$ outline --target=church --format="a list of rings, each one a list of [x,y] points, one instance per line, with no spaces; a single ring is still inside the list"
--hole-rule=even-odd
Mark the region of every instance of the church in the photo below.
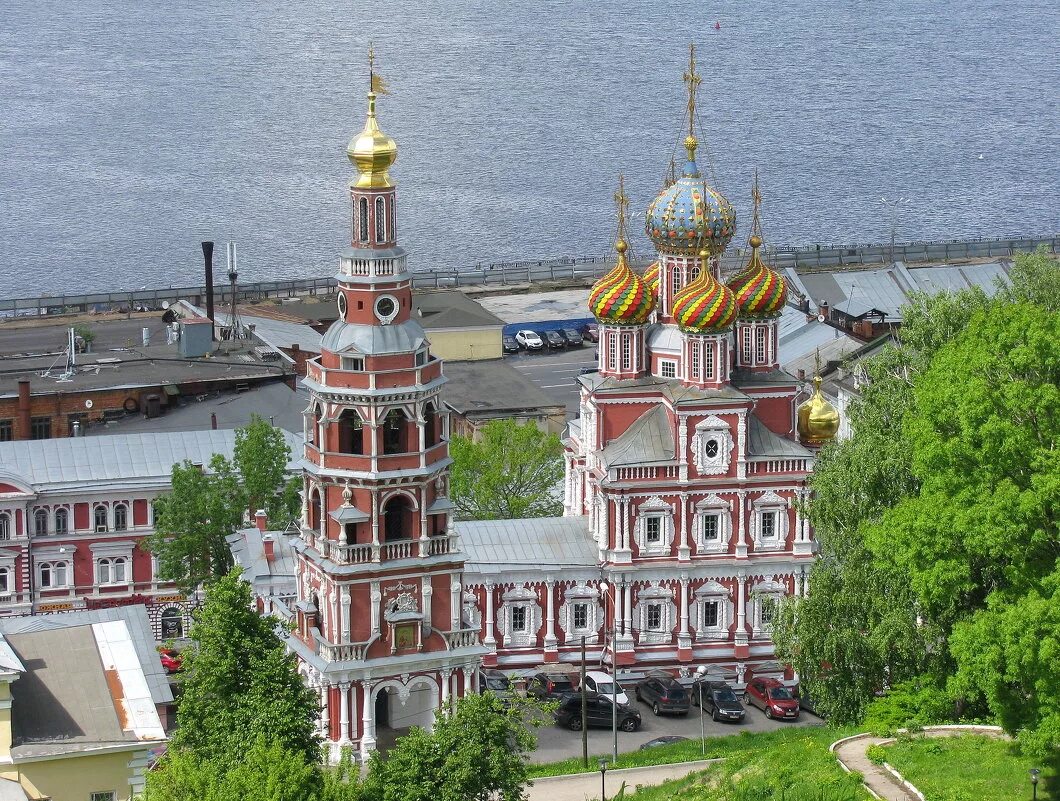
[[[430,724],[437,707],[476,689],[480,666],[519,671],[550,663],[579,661],[583,639],[591,662],[625,672],[664,669],[684,674],[702,664],[739,687],[753,674],[782,676],[769,636],[776,599],[809,592],[807,575],[817,547],[802,509],[817,448],[835,435],[840,420],[815,387],[808,387],[779,369],[778,319],[787,299],[786,280],[763,261],[757,183],[752,199],[749,260],[741,270],[722,276],[718,260],[737,232],[733,205],[705,180],[697,163],[696,92],[700,81],[693,52],[684,78],[688,92],[685,168],[672,174],[646,211],[645,230],[659,257],[641,276],[629,266],[628,197],[619,181],[614,267],[591,288],[588,305],[600,329],[597,371],[580,376],[580,414],[566,430],[562,518],[455,522],[449,492],[448,420],[438,399],[446,375],[411,307],[411,275],[398,236],[397,192],[390,170],[397,157],[397,144],[379,127],[376,92],[368,93],[367,121],[347,149],[357,173],[350,185],[350,246],[339,256],[337,319],[323,337],[321,355],[307,366],[303,526],[293,541],[296,580],[291,643],[306,681],[321,693],[321,730],[335,754],[345,746],[366,754],[376,748],[383,731]]]

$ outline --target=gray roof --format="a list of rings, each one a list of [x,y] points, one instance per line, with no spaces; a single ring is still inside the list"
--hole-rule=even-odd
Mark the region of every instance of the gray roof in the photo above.
[[[445,362],[443,369],[449,380],[442,390],[441,396],[444,403],[458,413],[464,415],[505,411],[524,411],[548,408],[559,414],[565,413],[565,404],[550,397],[526,376],[501,359],[492,359],[461,362]]]
[[[351,324],[337,319],[324,335],[320,345],[333,353],[340,353],[351,349],[361,354],[380,355],[412,352],[422,347],[426,339],[424,330],[418,322],[411,320],[398,324],[382,326]]]
[[[420,291],[413,294],[414,315],[426,330],[492,327],[500,328],[505,324],[501,319],[487,310],[477,301],[458,290],[447,290],[443,291],[429,292]]]
[[[814,354],[817,350],[821,348],[823,361],[825,350],[832,354],[854,350],[861,346],[862,342],[837,328],[825,323],[818,322],[815,314],[807,320],[807,314],[788,306],[784,310],[779,322],[778,330],[779,340],[779,352],[784,361],[781,367],[794,376],[799,368],[806,369],[805,359],[809,359],[809,364],[812,369]]]
[[[174,433],[143,433],[0,443],[0,475],[12,474],[39,489],[70,489],[102,482],[120,482],[126,486],[136,481],[155,483],[169,480],[173,465],[184,460],[206,465],[215,453],[231,457],[235,441],[235,430],[208,430]],[[298,468],[302,447],[301,437],[284,431],[285,437],[292,453],[291,470]]]
[[[637,419],[618,437],[610,441],[601,453],[602,462],[609,468],[672,461],[675,457],[676,450],[673,431],[666,410],[660,405],[654,405]]]
[[[230,535],[227,539],[235,561],[244,571],[248,580],[261,579],[282,579],[290,578],[292,590],[294,589],[294,578],[296,571],[296,560],[292,542],[296,537],[277,531],[269,531],[274,543],[274,559],[270,561],[265,558],[261,531],[255,526]]]
[[[43,615],[12,617],[0,619],[0,636],[53,630],[121,620],[125,623],[155,703],[160,704],[173,702],[173,696],[167,676],[158,656],[154,637],[145,606],[141,604],[120,607],[66,612]]]
[[[576,381],[600,393],[635,394],[637,390],[645,389],[645,396],[661,393],[677,405],[684,403],[698,403],[704,401],[746,401],[749,397],[731,384],[724,385],[718,389],[702,389],[684,384],[678,379],[669,379],[651,375],[633,379],[618,379],[595,372],[577,376]]]
[[[597,566],[597,546],[589,531],[589,519],[585,516],[560,517],[481,521],[457,521],[453,525],[460,538],[460,547],[467,556],[465,572],[469,574],[497,574],[519,569],[536,570],[549,567],[566,568],[584,567],[591,569]]]
[[[813,456],[812,452],[800,444],[779,435],[769,429],[753,415],[748,415],[748,452],[750,456],[759,457],[808,458]]]

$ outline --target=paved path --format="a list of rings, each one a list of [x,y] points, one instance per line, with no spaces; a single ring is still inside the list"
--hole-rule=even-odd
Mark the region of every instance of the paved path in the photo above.
[[[908,790],[899,783],[898,779],[883,767],[870,761],[866,755],[867,749],[873,745],[894,743],[894,738],[886,738],[865,734],[842,740],[832,746],[833,752],[842,765],[851,771],[859,771],[863,776],[866,787],[879,798],[889,801],[920,801],[919,797]],[[925,728],[921,735],[934,738],[967,735],[979,735],[991,737],[1006,737],[1000,728],[987,726],[938,726]]]
[[[658,785],[666,781],[685,777],[690,773],[703,769],[722,760],[711,759],[700,761],[645,767],[613,770],[606,773],[606,794],[609,799],[617,793],[624,781],[630,793],[638,786]],[[528,801],[589,801],[600,798],[601,786],[601,777],[599,772],[536,779],[528,792]]]

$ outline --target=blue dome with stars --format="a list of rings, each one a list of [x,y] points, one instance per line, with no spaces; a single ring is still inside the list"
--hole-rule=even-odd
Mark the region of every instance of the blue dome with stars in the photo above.
[[[646,232],[660,254],[695,256],[705,249],[711,257],[723,252],[737,231],[735,210],[726,198],[708,185],[701,175],[694,159],[690,158],[680,178],[661,192],[648,207],[646,218]],[[694,154],[694,140],[689,153]]]

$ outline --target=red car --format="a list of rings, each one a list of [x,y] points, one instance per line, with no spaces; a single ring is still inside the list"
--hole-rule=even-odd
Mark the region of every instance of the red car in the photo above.
[[[166,648],[159,648],[159,653],[161,662],[167,673],[174,673],[180,670],[182,666],[182,656],[177,652],[172,649]]]
[[[599,342],[599,333],[597,324],[593,323],[584,325],[580,333],[584,339],[594,343]]]
[[[799,701],[787,687],[775,679],[763,678],[753,678],[746,687],[743,700],[745,704],[749,704],[763,709],[766,717],[772,719],[781,719],[798,720],[800,709]]]

